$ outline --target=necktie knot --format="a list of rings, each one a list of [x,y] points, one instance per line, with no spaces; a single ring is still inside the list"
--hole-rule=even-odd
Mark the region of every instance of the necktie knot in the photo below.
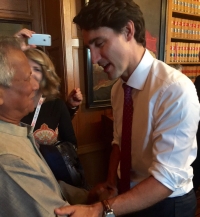
[[[132,92],[132,87],[129,86],[124,83],[123,85],[124,93],[125,100],[127,100],[127,98],[132,98],[132,94],[131,96]]]
[[[125,94],[126,93],[131,94],[132,91],[132,87],[131,87],[124,83],[123,86]]]

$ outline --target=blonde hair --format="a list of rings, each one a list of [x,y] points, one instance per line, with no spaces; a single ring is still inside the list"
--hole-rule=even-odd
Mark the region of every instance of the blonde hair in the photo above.
[[[40,65],[42,69],[42,73],[43,77],[41,82],[40,83],[40,89],[42,93],[43,96],[46,97],[46,100],[54,99],[58,97],[60,94],[59,87],[60,89],[60,79],[56,73],[55,70],[55,68],[52,62],[48,56],[42,51],[38,49],[30,49],[24,52],[28,59],[29,59]]]

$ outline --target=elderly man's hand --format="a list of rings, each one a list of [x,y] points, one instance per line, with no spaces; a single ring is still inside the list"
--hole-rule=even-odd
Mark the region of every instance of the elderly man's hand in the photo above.
[[[96,203],[98,204],[95,204],[87,206],[83,205],[67,206],[61,207],[54,210],[56,215],[63,216],[67,216],[65,215],[72,217],[102,217],[103,215],[103,207],[101,203]]]

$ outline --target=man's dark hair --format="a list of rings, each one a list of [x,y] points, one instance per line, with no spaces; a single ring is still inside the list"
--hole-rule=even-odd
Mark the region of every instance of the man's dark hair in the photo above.
[[[141,44],[145,47],[146,46],[145,33],[145,24],[143,16],[139,6],[131,0],[90,0],[88,4],[85,5],[78,14],[78,15],[74,17],[73,22],[78,25],[81,29],[88,30],[94,30],[100,27],[108,27],[113,29],[117,33],[121,33],[124,27],[130,20],[134,23],[135,29],[135,33],[134,37],[137,42]]]

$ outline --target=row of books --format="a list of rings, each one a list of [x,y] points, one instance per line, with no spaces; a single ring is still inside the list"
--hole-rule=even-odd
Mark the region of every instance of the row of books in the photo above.
[[[200,48],[200,44],[198,43],[189,43],[175,42],[171,42],[169,46],[170,50],[170,57],[169,61],[172,62],[189,62],[198,63],[200,62],[199,58]]]
[[[172,10],[179,12],[189,13],[192,14],[200,14],[200,0],[172,0]]]
[[[175,38],[180,38],[189,39],[200,40],[200,22],[198,21],[191,20],[178,18],[172,17],[171,24],[171,36]]]
[[[182,73],[183,73],[188,77],[194,82],[197,76],[200,75],[200,66],[183,66],[182,69]]]

